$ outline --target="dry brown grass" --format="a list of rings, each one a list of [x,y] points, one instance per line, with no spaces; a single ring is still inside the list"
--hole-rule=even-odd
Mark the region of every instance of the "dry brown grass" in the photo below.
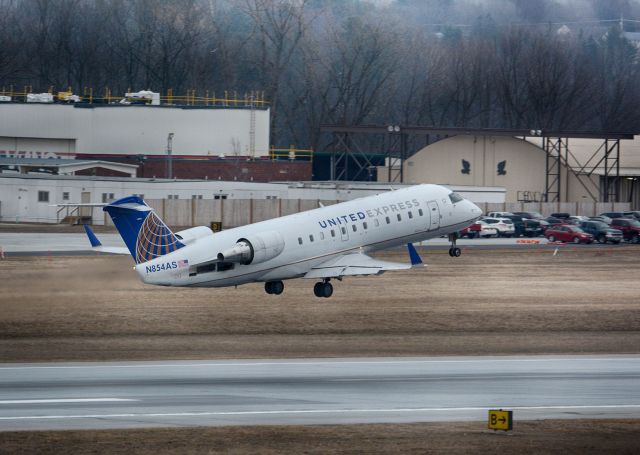
[[[139,282],[128,257],[93,256],[89,257],[11,258],[0,262],[0,359],[7,361],[162,359],[179,358],[219,358],[451,355],[538,353],[636,353],[640,351],[640,290],[638,248],[566,248],[555,257],[549,249],[521,252],[502,250],[469,251],[454,260],[440,251],[423,254],[429,268],[386,274],[380,277],[352,278],[336,284],[332,299],[313,298],[311,280],[287,281],[284,295],[266,296],[260,284],[220,289],[194,289],[151,287]]]
[[[0,454],[88,454],[97,453],[120,454],[146,454],[155,455],[179,453],[205,454],[210,453],[259,454],[325,454],[348,453],[384,454],[403,453],[430,454],[435,453],[458,454],[484,453],[527,454],[637,454],[640,450],[640,423],[636,421],[565,421],[515,422],[513,434],[492,433],[480,422],[382,425],[252,427],[155,429],[145,430],[33,432],[0,433]]]

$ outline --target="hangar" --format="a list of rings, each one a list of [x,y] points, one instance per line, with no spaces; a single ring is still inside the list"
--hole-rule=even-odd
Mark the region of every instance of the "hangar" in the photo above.
[[[376,138],[383,148],[386,158],[386,166],[376,166],[378,181],[415,183],[436,181],[463,185],[498,186],[506,188],[508,203],[628,203],[635,208],[640,206],[640,138],[633,133],[617,132],[586,132],[468,128],[444,128],[420,126],[394,126],[374,125],[352,126],[323,125],[322,131],[333,133],[332,174],[337,178],[348,175],[344,170],[351,166],[351,174],[365,172],[374,166],[364,150],[371,150]]]

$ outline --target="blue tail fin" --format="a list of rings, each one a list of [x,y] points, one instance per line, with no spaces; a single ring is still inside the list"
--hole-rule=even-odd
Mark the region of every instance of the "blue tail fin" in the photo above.
[[[110,216],[134,259],[136,263],[143,263],[176,250],[184,246],[167,226],[143,200],[136,196],[129,196],[115,201],[103,208]]]

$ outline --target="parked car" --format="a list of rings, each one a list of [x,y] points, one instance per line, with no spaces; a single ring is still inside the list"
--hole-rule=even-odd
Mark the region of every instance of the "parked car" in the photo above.
[[[593,235],[595,239],[600,243],[610,242],[618,245],[623,239],[623,235],[620,230],[611,228],[605,223],[601,221],[595,221],[589,220],[587,221],[582,221],[578,226],[584,231]]]
[[[549,216],[556,218],[564,219],[568,219],[571,216],[570,213],[562,212],[558,213],[553,213]]]
[[[541,220],[545,218],[543,215],[538,212],[532,212],[529,211],[525,212],[513,212],[514,215],[522,216],[523,218]]]
[[[549,224],[548,225],[547,229],[567,224],[567,223],[566,219],[564,219],[553,217],[549,216],[551,217],[547,217],[544,221],[545,221]]]
[[[602,216],[598,216],[590,217],[589,220],[597,221],[601,221],[609,225],[611,224],[612,220],[612,219],[606,216],[600,215]]]
[[[559,241],[563,242],[584,243],[588,244],[593,243],[594,239],[593,235],[585,232],[579,227],[572,225],[563,225],[553,228],[547,229],[545,235],[550,242]]]
[[[589,217],[576,215],[577,216],[570,216],[568,219],[569,223],[579,226],[582,221],[586,221],[590,218]]]
[[[464,229],[460,233],[460,237],[465,236],[469,238],[486,237],[497,237],[499,233],[497,228],[481,220],[479,220],[470,226]]]
[[[622,232],[624,239],[630,242],[636,243],[640,243],[640,222],[634,219],[622,218],[613,219],[611,223],[612,228],[618,229]]]
[[[624,212],[623,212],[625,217],[629,217],[629,218],[633,217],[635,219],[640,221],[640,211],[626,211]]]
[[[490,212],[485,216],[492,218],[502,218],[507,217],[515,215],[514,214],[510,212]]]
[[[491,226],[496,228],[498,232],[498,236],[503,237],[512,237],[515,233],[515,227],[512,220],[505,218],[500,218],[484,217],[482,220]]]
[[[626,215],[625,217],[624,212],[605,212],[598,215],[601,216],[606,216],[612,219],[621,218],[626,218]]]

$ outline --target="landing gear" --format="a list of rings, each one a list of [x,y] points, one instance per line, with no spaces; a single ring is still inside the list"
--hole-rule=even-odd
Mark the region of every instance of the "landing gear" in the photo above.
[[[450,240],[452,246],[449,250],[449,255],[452,257],[460,257],[461,253],[461,249],[456,246],[456,242],[458,237],[456,232],[453,234],[449,234],[449,242]]]
[[[267,294],[273,294],[278,295],[282,294],[282,293],[284,289],[284,283],[281,281],[271,281],[269,282],[265,282],[265,290]]]
[[[314,285],[314,295],[317,297],[322,297],[327,298],[331,297],[333,291],[333,287],[329,281],[329,279],[325,279],[323,282],[319,282]]]

